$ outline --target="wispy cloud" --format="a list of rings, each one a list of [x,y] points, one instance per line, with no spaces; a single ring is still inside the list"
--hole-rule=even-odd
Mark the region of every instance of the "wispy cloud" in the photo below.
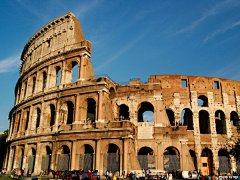
[[[118,51],[119,52],[114,53],[114,55],[110,58],[104,62],[99,66],[96,69],[95,67],[95,71],[97,71],[101,69],[109,64],[113,61],[120,57],[123,54],[127,51],[140,40],[149,33],[149,30],[146,31],[140,35],[138,36],[130,42],[128,42],[128,44]]]
[[[230,79],[234,80],[238,80],[239,82],[240,76],[239,65],[240,61],[240,57],[238,58],[231,63],[224,67],[214,72],[214,71],[209,75],[212,77],[217,77]]]
[[[205,38],[203,42],[205,43],[212,38],[219,34],[222,34],[226,32],[227,30],[232,29],[235,27],[240,25],[240,21],[238,21],[231,24],[228,24],[228,25],[217,30],[209,36]]]
[[[208,10],[204,13],[203,14],[200,18],[191,23],[190,25],[183,28],[182,28],[175,33],[178,34],[184,33],[188,31],[193,30],[200,24],[206,20],[208,18],[212,16],[214,16],[222,12],[240,5],[239,2],[238,2],[234,0],[228,0],[217,4],[209,10]]]
[[[143,117],[144,121],[153,122],[154,122],[154,113],[147,111],[144,113],[143,112]]]
[[[21,63],[20,59],[20,55],[15,55],[13,56],[12,56],[0,61],[0,73],[9,72],[15,71],[18,70],[19,67]]]

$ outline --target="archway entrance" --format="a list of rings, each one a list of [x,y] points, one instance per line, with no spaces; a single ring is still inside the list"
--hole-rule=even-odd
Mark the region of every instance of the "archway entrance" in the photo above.
[[[91,146],[87,144],[85,144],[84,147],[85,151],[84,149],[84,154],[80,154],[79,169],[83,169],[86,173],[88,170],[92,171],[93,169],[93,154],[94,152],[92,146]]]
[[[119,117],[120,119],[118,120],[128,120],[129,118],[129,107],[127,105],[123,104],[121,105],[120,106],[119,113]]]
[[[202,175],[206,176],[204,175],[210,175],[212,174],[213,160],[212,154],[211,150],[207,149],[205,149],[202,151],[201,158],[202,174]]]
[[[227,151],[228,150],[225,150],[221,149],[221,151],[220,149],[218,153],[219,161],[219,169],[220,173],[230,173],[230,166],[229,155]]]
[[[51,158],[52,152],[49,146],[46,146],[46,155],[43,155],[42,158],[42,164],[41,169],[46,173],[44,174],[49,174],[50,167],[51,163]]]
[[[35,162],[36,151],[33,147],[32,150],[32,154],[33,155],[29,156],[28,165],[28,173],[31,174],[34,172]]]
[[[147,147],[144,147],[140,149],[138,153],[138,160],[141,167],[141,169],[147,170],[148,169],[155,169],[155,157],[154,152],[151,148]]]
[[[108,149],[108,150],[107,154],[104,154],[104,158],[103,165],[106,172],[106,170],[108,171],[117,172],[115,171],[120,171],[120,150],[118,146],[114,144],[109,144]]]
[[[22,169],[23,161],[24,153],[24,149],[21,149],[20,154],[18,168],[21,169]]]
[[[163,156],[164,154],[163,162],[164,160],[164,170],[171,172],[175,170],[179,170],[180,168],[180,154],[178,150],[174,147],[167,147],[169,148],[165,149]]]
[[[217,134],[226,134],[226,129],[225,114],[224,115],[223,111],[219,110],[215,112],[215,116],[216,130]]]
[[[69,146],[63,145],[62,147],[61,154],[59,154],[58,159],[58,164],[57,169],[58,171],[62,170],[66,171],[64,170],[69,170],[69,163],[70,155],[70,151],[68,147]]]
[[[95,114],[96,110],[96,103],[94,99],[90,98],[87,99],[87,105],[88,103],[87,108],[87,115],[86,119],[88,119],[92,121],[90,122],[95,122],[96,117],[95,119],[96,112]]]
[[[138,122],[144,122],[143,112],[144,113],[150,111],[154,114],[154,108],[152,104],[148,102],[142,102],[140,105],[140,107],[138,111]],[[154,122],[154,117],[152,120],[152,117],[150,121]],[[147,118],[146,121],[148,120]]]

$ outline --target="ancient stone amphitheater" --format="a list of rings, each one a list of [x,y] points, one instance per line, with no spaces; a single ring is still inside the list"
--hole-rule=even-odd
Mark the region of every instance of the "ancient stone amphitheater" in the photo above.
[[[202,174],[221,173],[226,174],[240,169],[240,164],[238,160],[238,152],[235,156],[230,152],[238,137],[238,123],[237,118],[240,105],[240,82],[226,79],[207,77],[175,75],[151,75],[147,83],[141,83],[140,79],[132,80],[126,85],[121,85],[104,76],[95,78],[91,61],[91,43],[84,38],[79,22],[72,13],[68,13],[45,25],[29,39],[25,46],[21,56],[22,63],[20,69],[20,75],[15,90],[15,104],[9,115],[10,121],[9,135],[7,140],[9,143],[4,164],[8,173],[13,168],[30,170],[32,174],[40,174],[41,171],[75,169],[91,170],[96,169],[102,176],[108,170],[124,172],[139,171],[143,169],[162,169],[170,171],[177,170],[201,170]],[[148,111],[154,113],[154,121],[147,121],[142,114]],[[73,68],[77,69],[77,79],[73,81]]]

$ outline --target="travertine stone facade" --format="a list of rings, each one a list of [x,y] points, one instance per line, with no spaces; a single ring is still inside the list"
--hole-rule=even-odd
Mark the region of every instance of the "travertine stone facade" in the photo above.
[[[229,148],[234,138],[238,138],[236,117],[240,106],[240,82],[231,80],[207,77],[174,75],[151,75],[146,84],[141,84],[141,80],[130,81],[128,85],[122,86],[105,77],[95,78],[91,61],[91,42],[85,40],[79,23],[72,13],[68,13],[47,24],[31,37],[24,48],[21,58],[22,62],[20,70],[20,76],[15,89],[16,98],[14,106],[10,113],[10,128],[8,140],[10,145],[7,151],[5,165],[9,173],[12,168],[23,168],[31,170],[33,174],[39,174],[41,170],[88,169],[97,169],[102,176],[108,169],[128,172],[149,168],[172,170],[176,169],[187,170],[200,169],[205,174],[216,173],[219,168],[222,174],[240,169],[240,165],[234,156],[228,154]],[[154,121],[148,122],[144,119],[143,113],[147,111],[154,113]],[[73,67],[77,67],[77,80],[72,80]],[[221,166],[220,162],[226,162],[227,168]]]

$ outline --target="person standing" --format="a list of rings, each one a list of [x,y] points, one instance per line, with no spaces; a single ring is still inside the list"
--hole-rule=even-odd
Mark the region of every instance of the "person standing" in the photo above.
[[[117,180],[119,180],[119,171],[116,171],[117,176]]]

